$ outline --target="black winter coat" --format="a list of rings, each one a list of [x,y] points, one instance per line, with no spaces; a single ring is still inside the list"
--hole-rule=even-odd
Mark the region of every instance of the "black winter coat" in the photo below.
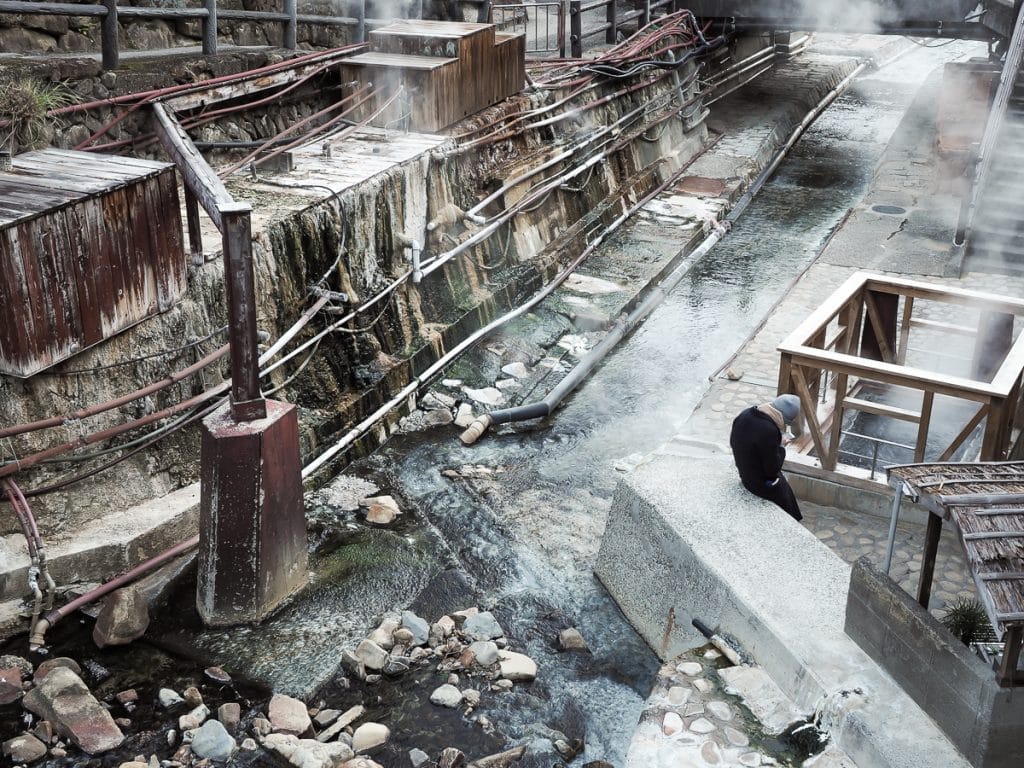
[[[766,483],[780,477],[786,454],[785,449],[782,445],[782,435],[775,423],[768,415],[758,411],[755,405],[742,411],[733,421],[730,437],[730,444],[742,483],[751,492],[764,497],[766,490]]]

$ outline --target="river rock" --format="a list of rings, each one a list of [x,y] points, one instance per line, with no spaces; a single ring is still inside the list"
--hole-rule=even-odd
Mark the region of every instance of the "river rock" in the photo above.
[[[683,722],[681,717],[678,713],[670,711],[664,715],[662,726],[662,730],[665,735],[671,736],[682,731],[683,727]]]
[[[561,631],[559,635],[559,646],[564,651],[589,651],[588,645],[577,628],[566,628]]]
[[[494,387],[487,387],[479,389],[464,387],[464,391],[468,397],[475,401],[483,404],[492,406],[499,405],[504,401],[504,396],[500,390]]]
[[[225,728],[232,735],[236,734],[239,726],[241,713],[240,704],[236,702],[226,702],[218,707],[217,714],[217,719]]]
[[[475,707],[479,705],[481,698],[480,690],[472,689],[467,689],[462,692],[463,698],[466,704],[472,707]]]
[[[52,724],[49,721],[41,720],[33,728],[31,732],[37,738],[45,744],[49,744],[52,743],[54,737]]]
[[[190,707],[197,707],[203,704],[203,696],[196,686],[189,686],[183,693],[184,700]]]
[[[12,654],[4,654],[0,656],[0,669],[14,668],[19,669],[24,677],[32,676],[34,669],[33,663],[20,656]]]
[[[444,684],[434,690],[430,696],[430,701],[436,705],[451,708],[456,708],[462,703],[463,697],[462,693],[454,685],[448,684]]]
[[[408,629],[404,627],[401,627],[395,630],[393,637],[396,644],[401,644],[408,647],[413,644],[413,633]]]
[[[47,747],[37,738],[30,734],[22,734],[3,742],[2,747],[3,754],[9,756],[13,763],[30,763],[41,758],[46,755]]]
[[[492,640],[504,636],[504,631],[490,612],[482,612],[475,615],[467,617],[465,622],[462,627],[463,632],[474,640]]]
[[[299,736],[309,730],[312,724],[305,704],[300,700],[281,694],[273,694],[268,709],[268,717],[275,732]]]
[[[353,734],[352,741],[352,749],[357,753],[368,752],[381,746],[387,743],[390,736],[390,730],[383,724],[372,722],[368,722],[359,726]]]
[[[388,495],[363,499],[360,503],[360,508],[365,511],[366,522],[377,525],[387,525],[393,522],[395,518],[402,513],[394,498]]]
[[[411,667],[411,659],[406,656],[398,656],[391,654],[387,659],[382,670],[383,674],[392,677],[396,677],[401,675],[408,671]]]
[[[383,669],[388,657],[388,653],[375,643],[367,639],[365,639],[360,642],[355,652],[355,656],[366,669],[374,671],[379,671]]]
[[[330,741],[333,737],[341,732],[353,722],[363,716],[366,711],[364,705],[355,705],[340,715],[331,726],[317,736],[317,740],[323,742]]]
[[[349,761],[344,763],[340,768],[384,768],[379,763],[365,756],[357,756]]]
[[[469,427],[473,422],[475,418],[472,406],[468,403],[460,403],[456,411],[454,419],[454,424],[459,427],[464,429]]]
[[[401,615],[402,626],[407,629],[412,633],[412,644],[418,646],[426,644],[429,638],[430,627],[427,621],[410,611],[403,611]]]
[[[408,754],[410,763],[413,768],[420,768],[430,760],[429,755],[425,752],[417,748],[412,748]]]
[[[222,762],[229,760],[237,747],[235,740],[220,721],[212,719],[206,721],[201,727],[194,732],[191,744],[192,752],[201,759],[207,758],[215,761]]]
[[[476,664],[485,667],[491,666],[497,662],[499,650],[496,644],[491,640],[473,642],[469,647],[469,651],[472,653]]]
[[[80,676],[82,672],[81,668],[75,660],[67,657],[56,657],[41,663],[36,669],[33,680],[37,684],[42,680],[53,670],[57,668],[65,668],[71,670],[76,676]]]
[[[223,684],[228,684],[232,682],[232,677],[220,667],[216,666],[212,666],[204,669],[204,674],[209,678],[215,682]]]
[[[693,677],[702,673],[703,669],[701,664],[697,662],[683,662],[676,666],[677,671],[687,676]]]
[[[314,725],[318,728],[326,728],[336,721],[341,714],[340,710],[327,708],[319,710],[313,718]]]
[[[179,730],[183,732],[189,730],[195,729],[199,727],[206,721],[210,714],[209,708],[205,704],[201,704],[187,713],[182,715],[178,719],[178,724]]]
[[[399,617],[391,616],[385,618],[377,628],[371,632],[367,639],[373,642],[383,649],[390,651],[395,645],[394,632],[400,627],[401,621]]]
[[[23,706],[30,711],[51,722],[59,734],[68,738],[81,749],[90,754],[98,754],[120,746],[125,738],[108,711],[95,698],[78,675],[66,667],[58,667],[50,670],[43,680],[24,697]]]
[[[500,370],[507,375],[517,379],[525,378],[529,376],[529,372],[525,364],[517,361],[504,365]]]
[[[167,688],[161,688],[158,693],[158,702],[163,709],[170,709],[174,707],[185,703],[183,698],[174,690]]]
[[[534,680],[537,674],[537,665],[531,658],[523,654],[507,651],[500,651],[499,654],[501,675],[504,679],[515,682],[528,682]]]
[[[473,764],[473,768],[507,768],[522,758],[526,751],[526,746],[522,745],[516,748],[477,759]],[[607,768],[613,768],[613,767],[607,764]]]
[[[150,621],[148,606],[134,584],[114,591],[105,599],[93,629],[92,637],[97,647],[102,648],[110,646],[129,644],[143,635],[148,627]]]
[[[465,755],[462,751],[452,747],[448,747],[443,750],[438,761],[438,768],[461,768],[465,763]]]
[[[9,704],[21,698],[23,694],[22,681],[22,673],[20,669],[16,668],[8,668],[4,669],[0,669],[0,706]]]
[[[346,744],[340,742],[322,743],[314,739],[301,739],[291,734],[270,734],[263,741],[264,746],[276,752],[298,768],[333,768],[349,762],[354,756],[353,750]]]

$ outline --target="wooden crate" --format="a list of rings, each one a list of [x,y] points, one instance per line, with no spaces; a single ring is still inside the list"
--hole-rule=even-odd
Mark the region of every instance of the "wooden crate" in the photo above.
[[[170,308],[186,289],[187,273],[174,165],[120,157],[50,149],[15,156],[12,171],[0,173],[0,373],[23,377],[30,376],[112,336],[147,317]]]
[[[493,24],[423,20],[402,20],[374,30],[369,33],[370,50],[409,55],[434,56],[471,61],[488,56],[495,43],[495,33]]]
[[[366,102],[359,111],[355,119],[362,120],[377,111],[394,94],[394,88],[401,84],[405,94],[372,121],[373,126],[427,132],[439,131],[459,118],[453,116],[450,101],[457,96],[457,88],[452,90],[452,83],[457,84],[457,59],[406,55],[370,51],[345,59],[340,70],[343,82],[371,82],[376,86],[385,86],[380,94]]]

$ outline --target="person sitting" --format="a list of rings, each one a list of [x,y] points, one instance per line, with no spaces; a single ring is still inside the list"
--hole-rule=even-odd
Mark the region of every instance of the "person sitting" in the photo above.
[[[796,496],[781,471],[785,457],[785,442],[783,436],[787,425],[793,424],[800,414],[800,401],[796,395],[784,394],[767,403],[746,408],[733,421],[730,436],[730,444],[742,484],[751,493],[775,503],[798,521],[803,519]]]

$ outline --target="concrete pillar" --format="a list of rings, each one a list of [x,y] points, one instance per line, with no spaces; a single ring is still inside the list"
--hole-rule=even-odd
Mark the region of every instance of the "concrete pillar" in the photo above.
[[[202,443],[201,507],[197,609],[205,625],[217,626],[259,622],[307,582],[307,548],[296,409],[292,405],[268,400],[266,418],[237,423],[233,418],[228,404],[204,419]]]

